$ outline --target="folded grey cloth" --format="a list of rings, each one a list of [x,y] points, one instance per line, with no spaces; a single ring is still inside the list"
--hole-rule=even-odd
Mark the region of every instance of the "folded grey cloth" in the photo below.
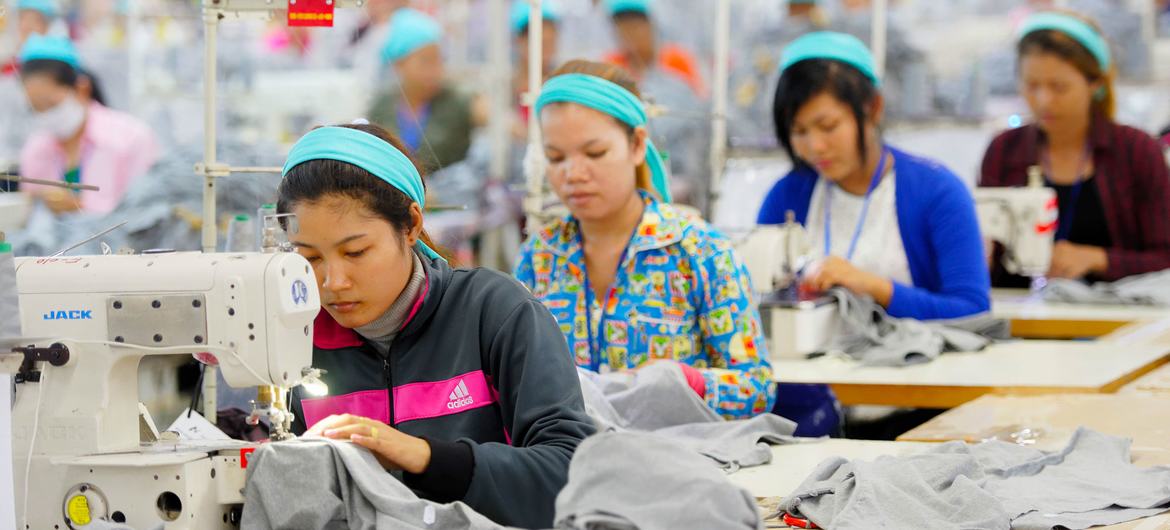
[[[993,318],[986,314],[961,319],[927,322],[911,319],[890,317],[881,306],[868,297],[857,295],[843,288],[834,288],[827,293],[837,299],[838,325],[827,350],[843,352],[866,366],[904,366],[929,362],[945,352],[961,351],[966,352],[980,351],[992,343],[994,339],[1006,339],[1010,337],[1010,328],[1007,321]]]
[[[894,528],[970,529],[1080,529],[1132,520],[1170,510],[1170,467],[1139,468],[1131,464],[1129,451],[1130,441],[1079,428],[1063,450],[1049,453],[996,440],[973,446],[954,441],[919,454],[900,457],[882,457],[870,462],[836,458],[825,461],[790,495],[782,500],[780,509],[807,518],[823,528],[845,529]]]
[[[241,529],[248,530],[288,529],[457,529],[494,530],[504,528],[460,502],[441,504],[422,499],[379,464],[370,451],[350,443],[313,439],[299,439],[292,441],[266,444],[257,449],[249,459]]]
[[[558,530],[671,530],[683,528],[708,529],[763,529],[763,523],[753,497],[747,492],[731,483],[725,476],[692,450],[665,437],[647,433],[613,432],[595,435],[582,442],[570,466],[568,484],[557,498],[555,519]]]
[[[1170,270],[1166,270],[1132,276],[1113,282],[1098,282],[1090,285],[1078,280],[1056,279],[1049,280],[1042,293],[1044,300],[1055,302],[1106,305],[1121,305],[1170,306]]]
[[[771,461],[772,452],[768,444],[789,443],[796,428],[793,422],[772,414],[764,414],[750,419],[727,421],[711,410],[686,382],[680,367],[674,363],[654,363],[637,371],[599,374],[582,369],[578,370],[587,411],[602,432],[634,431],[651,432],[671,440],[709,458],[729,473],[740,468],[766,464]]]

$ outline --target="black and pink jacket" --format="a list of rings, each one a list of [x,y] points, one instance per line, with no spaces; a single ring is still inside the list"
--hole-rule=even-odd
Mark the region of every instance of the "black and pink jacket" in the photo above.
[[[293,430],[299,433],[330,414],[351,413],[380,420],[410,435],[426,438],[432,449],[431,467],[421,475],[406,474],[404,482],[423,496],[442,503],[459,500],[503,525],[526,527],[552,527],[555,498],[567,480],[569,462],[578,444],[595,429],[585,412],[579,382],[564,338],[554,317],[516,281],[495,271],[452,269],[445,263],[421,258],[428,277],[422,301],[385,356],[354,331],[340,326],[323,310],[315,323],[313,366],[327,371],[322,379],[329,387],[328,397],[305,397],[302,387],[294,389],[290,405],[297,419]]]

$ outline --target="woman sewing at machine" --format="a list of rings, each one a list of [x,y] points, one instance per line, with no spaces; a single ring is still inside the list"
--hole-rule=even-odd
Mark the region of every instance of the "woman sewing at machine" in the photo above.
[[[290,406],[297,419],[293,431],[352,441],[371,450],[388,470],[402,470],[404,483],[424,497],[439,502],[461,501],[503,525],[530,527],[552,527],[555,497],[567,480],[569,461],[578,444],[595,429],[586,415],[577,378],[564,341],[551,314],[509,277],[487,270],[453,269],[433,248],[423,228],[424,185],[416,165],[404,154],[408,150],[382,128],[367,124],[316,128],[298,141],[289,154],[279,192],[278,211],[295,214],[300,230],[290,230],[289,239],[315,270],[323,308],[315,323],[313,367],[324,369],[328,396],[312,397],[303,386],[293,390]]]
[[[840,286],[874,299],[892,316],[927,320],[963,317],[987,311],[990,307],[988,277],[973,201],[960,179],[940,164],[884,145],[879,130],[884,105],[871,53],[855,36],[821,31],[796,40],[784,51],[773,111],[778,138],[796,167],[768,193],[757,219],[760,224],[782,224],[790,210],[818,245],[823,259],[804,273],[803,282],[817,292]]]
[[[79,211],[104,214],[113,210],[134,180],[147,172],[157,159],[159,147],[149,126],[132,116],[106,107],[92,75],[83,71],[72,43],[67,38],[31,35],[20,52],[21,78],[29,103],[34,111],[33,128],[36,132],[27,140],[21,152],[20,167],[22,177],[94,185],[101,190],[77,192],[47,186],[27,186],[23,188],[57,214]]]
[[[926,320],[956,318],[986,312],[990,307],[989,279],[973,199],[961,180],[940,164],[884,145],[879,131],[884,105],[871,53],[861,41],[851,35],[819,31],[797,39],[784,50],[772,113],[778,138],[796,167],[768,193],[758,217],[759,224],[782,224],[790,211],[807,230],[822,258],[803,271],[803,286],[817,292],[839,286],[874,300],[893,316]],[[779,385],[777,413],[798,422],[800,436],[836,433],[840,415],[835,398],[826,385]]]
[[[382,50],[383,64],[393,65],[395,78],[390,88],[377,96],[369,113],[370,119],[398,136],[412,154],[422,161],[427,170],[434,171],[465,159],[470,145],[472,130],[477,124],[473,114],[471,100],[446,81],[440,44],[442,33],[438,23],[423,13],[409,7],[397,10],[391,19],[388,38]]]
[[[746,269],[724,236],[701,220],[671,206],[667,171],[654,144],[648,140],[645,111],[632,78],[617,67],[584,61],[571,61],[555,71],[544,86],[534,109],[542,127],[550,184],[570,214],[536,231],[524,245],[515,274],[552,312],[561,325],[577,366],[600,372],[632,370],[651,362],[678,362],[691,388],[719,413],[727,417],[746,417],[770,410],[774,399],[766,348]]]
[[[1163,219],[1170,204],[1170,181],[1166,161],[1156,141],[1143,131],[1114,122],[1114,71],[1108,44],[1093,24],[1073,14],[1049,12],[1036,14],[1025,21],[1018,46],[1020,90],[1037,122],[1001,133],[989,146],[982,163],[981,186],[1025,186],[1030,172],[1042,171],[1046,185],[1056,190],[1059,210],[1057,234],[1048,277],[1106,281],[1170,268],[1170,226],[1149,220]],[[1013,279],[1000,269],[993,276],[996,285],[1015,285],[1023,279]]]

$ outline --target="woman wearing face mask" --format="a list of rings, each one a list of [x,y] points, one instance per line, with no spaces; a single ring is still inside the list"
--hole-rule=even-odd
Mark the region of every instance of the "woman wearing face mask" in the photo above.
[[[423,162],[427,169],[432,171],[446,167],[464,159],[470,146],[472,130],[477,124],[473,116],[471,100],[446,81],[440,44],[442,33],[438,23],[426,15],[412,8],[404,8],[396,11],[391,19],[388,38],[382,50],[383,64],[393,65],[396,78],[394,85],[377,97],[370,111],[370,119],[386,128],[401,138],[408,149]]]
[[[33,128],[38,131],[31,136],[22,149],[20,170],[23,177],[96,185],[101,190],[77,192],[45,186],[26,186],[22,188],[43,202],[56,214],[79,211],[104,215],[113,210],[134,180],[145,173],[156,161],[159,148],[153,133],[146,124],[131,116],[105,107],[92,77],[81,70],[77,54],[71,42],[64,38],[33,35],[26,42],[20,54],[21,78],[29,103],[35,112]]]
[[[324,309],[315,322],[313,367],[322,368],[329,395],[315,398],[300,387],[293,390],[290,406],[296,417],[293,431],[352,441],[370,449],[388,470],[401,471],[404,483],[426,498],[440,502],[462,501],[503,525],[529,527],[552,527],[555,497],[566,482],[570,458],[581,440],[593,432],[563,337],[550,313],[510,277],[484,269],[453,269],[433,249],[423,228],[424,186],[417,167],[405,154],[406,148],[383,129],[369,124],[318,128],[301,138],[290,151],[279,192],[278,211],[295,214],[300,228],[289,240],[314,268]]]
[[[778,138],[795,164],[795,169],[776,184],[766,198],[757,220],[761,224],[782,224],[790,210],[821,245],[822,263],[803,278],[816,291],[839,286],[872,298],[894,316],[927,320],[963,317],[987,311],[990,306],[988,273],[972,197],[960,180],[942,165],[884,145],[879,130],[884,102],[870,52],[860,40],[842,33],[816,32],[797,39],[784,51],[773,111]]]
[[[1157,141],[1142,131],[1114,122],[1113,69],[1109,47],[1093,24],[1072,14],[1051,12],[1035,14],[1024,22],[1018,44],[1020,88],[1036,122],[998,135],[987,149],[982,166],[981,186],[1025,186],[1030,172],[1041,171],[1048,186],[1056,190],[1058,201],[1058,227],[1048,277],[1107,281],[1170,268],[1170,229],[1164,221],[1170,202],[1170,180],[1165,159]],[[1027,285],[1026,279],[1010,278],[1005,271],[995,270],[996,285]]]
[[[774,400],[772,378],[758,313],[751,299],[751,285],[745,268],[724,236],[700,219],[688,216],[671,206],[666,172],[659,154],[648,138],[645,111],[630,76],[614,66],[573,60],[557,70],[545,84],[535,107],[542,129],[550,183],[571,214],[539,230],[525,243],[515,275],[554,313],[570,345],[577,366],[600,372],[632,370],[651,362],[677,362],[691,387],[711,408],[727,417],[746,417],[770,410]]]

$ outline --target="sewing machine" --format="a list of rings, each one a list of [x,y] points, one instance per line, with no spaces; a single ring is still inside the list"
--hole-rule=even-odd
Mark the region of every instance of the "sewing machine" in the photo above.
[[[786,223],[778,225],[760,225],[736,242],[736,250],[748,269],[755,291],[762,293],[759,306],[764,331],[772,357],[781,359],[802,358],[811,353],[824,350],[837,323],[836,306],[831,298],[822,296],[806,296],[800,292],[798,275],[816,256],[806,231],[795,219],[792,212],[788,212]]]
[[[1002,259],[1005,269],[1010,273],[1032,278],[1035,286],[1044,279],[1050,265],[1058,214],[1057,196],[1054,190],[1044,186],[1042,173],[1038,166],[1032,166],[1029,170],[1029,184],[1024,187],[975,188],[974,195],[980,226],[984,239],[1003,244],[1004,250]]]
[[[292,418],[283,405],[288,388],[316,381],[317,371],[310,368],[312,323],[320,307],[313,271],[304,259],[295,253],[239,254],[162,253],[150,254],[18,259],[16,263],[22,331],[25,338],[0,345],[0,371],[17,373],[13,417],[17,520],[26,509],[30,529],[83,528],[92,521],[118,522],[135,528],[204,529],[238,527],[248,443],[235,441],[195,442],[157,436],[149,412],[138,402],[138,361],[150,355],[194,355],[202,361],[218,365],[230,386],[262,388],[251,420],[264,416],[271,422],[273,440],[286,439]]]

